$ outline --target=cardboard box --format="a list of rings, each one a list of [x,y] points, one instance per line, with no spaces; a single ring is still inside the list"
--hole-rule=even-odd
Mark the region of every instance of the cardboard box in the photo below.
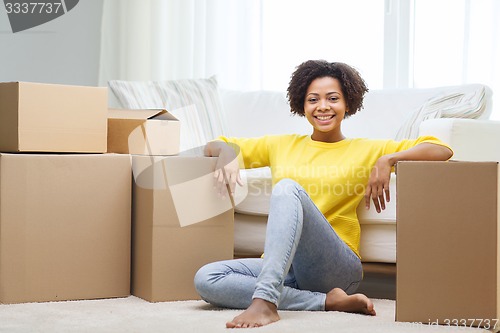
[[[152,155],[175,155],[179,153],[180,141],[180,122],[171,114],[165,110],[130,110],[110,109],[108,112],[108,152],[127,154]]]
[[[97,154],[79,155],[0,154],[0,303],[13,303],[89,299],[128,296],[130,292],[131,194],[131,177],[130,155]]]
[[[500,200],[499,191],[500,187],[499,166],[497,162],[399,162],[397,166],[397,276],[396,321],[419,322],[432,325],[463,326],[479,326],[491,329],[500,327],[500,262],[499,214]]]
[[[0,152],[65,152],[101,153],[106,152],[107,112],[107,88],[101,87],[91,87],[19,82],[11,82],[7,83],[0,83]]]
[[[217,195],[213,187],[213,174],[216,158],[179,156],[175,157],[160,157],[133,156],[134,187],[133,192],[132,294],[151,302],[200,299],[194,287],[194,275],[200,267],[211,262],[233,258],[234,240],[233,209],[229,197],[222,198]]]

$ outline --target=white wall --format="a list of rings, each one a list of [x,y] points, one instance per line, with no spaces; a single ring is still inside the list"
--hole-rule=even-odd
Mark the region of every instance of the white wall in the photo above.
[[[103,0],[80,0],[76,7],[54,20],[28,30],[16,33],[12,32],[3,2],[0,5],[0,82],[22,81],[94,86],[98,84],[101,23]]]

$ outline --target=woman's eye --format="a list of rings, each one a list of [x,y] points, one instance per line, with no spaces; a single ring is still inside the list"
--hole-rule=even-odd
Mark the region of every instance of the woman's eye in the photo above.
[[[313,103],[317,101],[317,99],[313,98],[312,98],[308,99],[309,104],[310,103]]]
[[[339,99],[336,97],[331,97],[330,100],[335,102],[336,101]]]

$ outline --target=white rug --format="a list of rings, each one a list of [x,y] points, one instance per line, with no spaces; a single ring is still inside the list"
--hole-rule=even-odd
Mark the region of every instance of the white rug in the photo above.
[[[67,332],[76,333],[81,332],[114,333],[137,332],[201,332],[206,333],[231,331],[225,328],[225,322],[242,312],[238,310],[223,310],[212,306],[202,301],[194,301],[150,303],[134,296],[125,298],[97,300],[0,305],[0,332],[16,333],[21,332]],[[395,301],[373,299],[377,313],[376,317],[337,312],[306,312],[280,311],[281,320],[270,325],[250,330],[259,332],[342,333],[347,332],[351,333],[368,332],[372,333],[431,332],[488,332],[480,329],[437,326],[394,322]]]

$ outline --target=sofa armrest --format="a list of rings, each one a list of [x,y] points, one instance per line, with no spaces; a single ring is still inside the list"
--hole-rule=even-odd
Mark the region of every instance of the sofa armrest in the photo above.
[[[435,136],[451,146],[454,151],[453,160],[462,161],[500,161],[500,121],[482,120],[451,118],[442,118],[424,121],[420,126],[419,131],[419,135],[428,135]]]

